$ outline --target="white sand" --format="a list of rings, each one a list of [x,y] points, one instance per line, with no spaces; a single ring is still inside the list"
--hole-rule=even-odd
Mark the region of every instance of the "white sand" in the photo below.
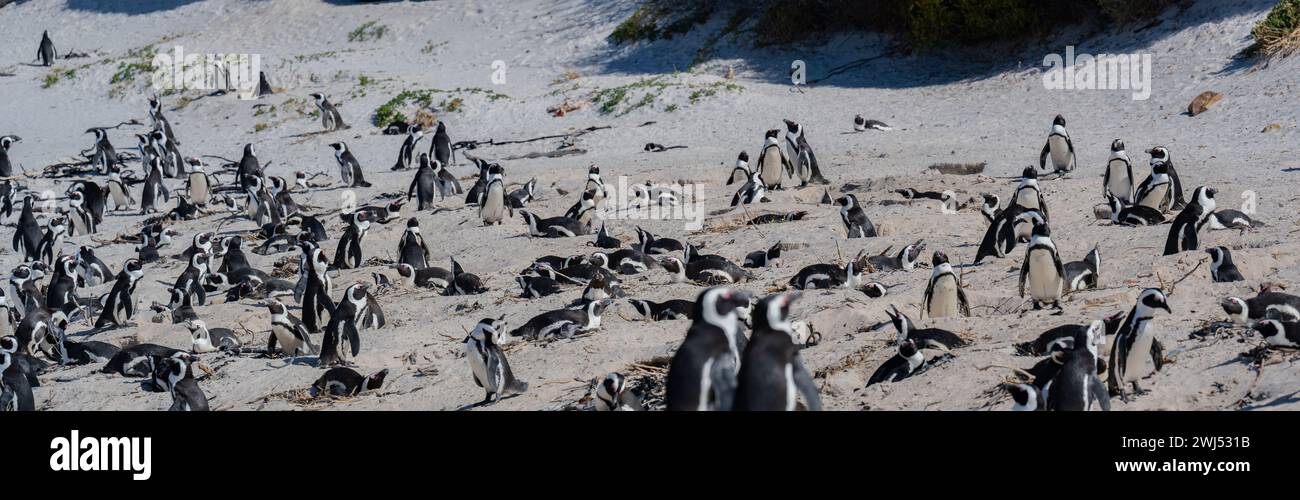
[[[597,125],[615,126],[577,139],[587,154],[553,159],[503,161],[510,156],[554,149],[558,141],[478,149],[474,154],[502,161],[512,184],[538,177],[540,199],[529,208],[545,216],[559,215],[575,201],[590,163],[600,164],[606,180],[703,182],[705,211],[724,209],[735,191],[722,183],[740,149],[757,158],[763,132],[789,117],[804,124],[834,191],[849,182],[870,187],[855,192],[884,236],[846,241],[836,208],[816,204],[822,189],[786,189],[750,211],[808,210],[803,222],[687,234],[679,221],[609,221],[613,233],[631,242],[637,222],[662,236],[687,239],[735,260],[780,240],[809,246],[786,254],[783,267],[762,270],[744,287],[761,293],[781,287],[800,267],[922,239],[958,263],[971,261],[985,226],[977,206],[945,216],[934,203],[894,204],[896,187],[1010,195],[1013,175],[1036,161],[1054,114],[1065,115],[1077,149],[1079,170],[1067,179],[1042,182],[1053,219],[1053,237],[1066,260],[1079,260],[1095,242],[1102,246],[1102,289],[1071,295],[1061,317],[1038,311],[991,316],[991,306],[1013,298],[1022,252],[963,272],[976,317],[921,322],[972,334],[976,345],[957,351],[955,360],[900,383],[862,388],[870,371],[892,354],[892,329],[863,333],[893,303],[916,318],[929,269],[871,277],[894,286],[883,300],[847,290],[807,292],[795,313],[814,324],[825,340],[802,353],[810,369],[829,373],[818,380],[828,409],[1008,409],[1012,403],[997,387],[1009,371],[977,369],[990,363],[1030,367],[1035,359],[1014,356],[1012,346],[1058,324],[1084,322],[1129,309],[1139,289],[1178,278],[1207,256],[1202,251],[1161,258],[1167,227],[1133,230],[1093,221],[1092,206],[1102,201],[1100,179],[1111,139],[1123,138],[1141,178],[1147,173],[1145,148],[1168,145],[1188,190],[1202,183],[1219,188],[1219,207],[1235,206],[1244,190],[1254,190],[1265,230],[1204,233],[1204,245],[1231,246],[1246,283],[1211,284],[1206,265],[1178,286],[1170,301],[1175,314],[1156,317],[1157,335],[1177,356],[1143,385],[1153,391],[1115,409],[1238,409],[1240,401],[1258,408],[1294,409],[1300,381],[1293,355],[1279,353],[1257,374],[1240,355],[1258,344],[1258,335],[1189,341],[1189,332],[1224,315],[1217,304],[1222,295],[1247,295],[1262,281],[1297,282],[1295,182],[1297,127],[1297,61],[1292,57],[1259,70],[1226,70],[1272,1],[1203,1],[1147,32],[1093,36],[1070,32],[1009,60],[985,58],[1002,69],[952,83],[957,65],[921,57],[892,56],[795,93],[777,78],[794,58],[808,61],[810,79],[837,65],[879,52],[877,36],[836,38],[816,47],[759,52],[722,41],[721,57],[685,74],[699,45],[726,20],[718,19],[653,51],[610,47],[603,38],[636,7],[633,2],[556,1],[550,2],[461,1],[354,5],[302,0],[251,3],[214,0],[149,12],[152,2],[110,2],[100,11],[67,9],[62,2],[25,2],[0,9],[9,42],[0,47],[4,68],[0,132],[24,137],[10,155],[33,174],[92,145],[84,129],[136,118],[147,123],[146,86],[138,82],[117,99],[107,95],[116,64],[96,64],[154,42],[163,50],[259,53],[280,94],[259,102],[280,105],[275,116],[254,116],[253,103],[226,97],[205,98],[168,113],[186,155],[208,154],[237,158],[244,143],[255,143],[270,173],[290,177],[295,169],[338,176],[329,142],[348,142],[376,187],[356,191],[361,201],[407,188],[413,172],[389,173],[402,137],[381,135],[369,124],[370,112],[403,89],[478,87],[510,96],[496,101],[465,91],[462,111],[442,114],[454,140],[527,138]],[[553,240],[527,239],[521,219],[485,228],[461,197],[438,204],[452,210],[418,216],[440,267],[453,254],[493,290],[476,297],[441,297],[430,291],[394,290],[380,296],[392,327],[364,333],[358,371],[392,370],[380,394],[305,406],[268,396],[307,387],[323,370],[266,359],[204,356],[217,375],[200,380],[215,409],[455,409],[483,398],[461,353],[464,332],[482,317],[504,314],[513,326],[574,300],[580,288],[542,299],[520,299],[512,277],[537,256],[587,254],[589,237]],[[511,346],[508,359],[531,390],[492,409],[533,410],[576,403],[592,378],[674,352],[688,322],[625,322],[630,306],[620,303],[595,335],[576,340]],[[1135,102],[1126,91],[1048,91],[1041,85],[1040,59],[1078,40],[1081,52],[1151,52],[1155,63],[1151,99]],[[97,373],[98,365],[54,371],[34,393],[41,409],[166,409],[169,396],[141,391],[138,381]],[[691,103],[692,88],[667,88],[652,105],[617,117],[589,108],[555,119],[545,109],[662,72],[668,82],[718,83],[726,65],[735,65],[740,92],[724,91]],[[263,346],[270,326],[266,308],[249,301],[205,306],[198,311],[210,327],[248,328],[247,345]],[[321,91],[337,102],[351,130],[300,138],[295,135],[319,130],[319,120],[288,111],[283,101]],[[47,89],[40,88],[47,69],[25,65],[46,28],[62,51],[92,52],[92,59],[59,60],[60,69],[95,63]],[[180,325],[150,323],[147,309],[135,327],[97,334],[94,340],[189,347],[189,336]],[[698,286],[667,284],[664,272],[628,279],[624,286],[633,297],[694,299]],[[142,304],[163,301],[181,263],[151,265],[137,293]],[[70,238],[65,249],[136,232],[141,216],[110,214],[97,235]],[[403,223],[373,227],[364,244],[366,255],[393,259]],[[990,163],[985,176],[959,177],[926,173],[926,165],[946,161]],[[1184,116],[1185,105],[1204,89],[1222,92],[1226,98],[1203,116]],[[369,19],[389,28],[379,41],[348,43],[346,34]],[[220,215],[172,225],[183,234],[172,253],[180,252],[195,232],[211,229]],[[895,132],[847,134],[857,113],[894,125]],[[299,202],[334,209],[341,191],[328,189],[295,196]],[[117,243],[97,250],[116,270],[134,247]],[[120,152],[134,145],[136,128],[111,134]],[[336,284],[368,279],[375,267],[343,272]],[[645,142],[690,146],[664,153],[642,153]],[[492,85],[493,60],[507,63],[507,83]],[[263,270],[292,252],[266,258],[245,252]],[[47,179],[26,179],[32,189],[64,190]],[[0,269],[15,267],[19,257],[5,250]],[[253,222],[239,220],[222,230],[252,230]],[[452,171],[464,177],[476,172],[462,160]],[[381,82],[361,89],[357,77],[364,74]],[[329,216],[331,237],[342,234],[337,217]],[[580,78],[553,86],[569,70]],[[296,61],[295,56],[328,53],[314,60]],[[1260,133],[1270,122],[1282,125],[1279,131]]]

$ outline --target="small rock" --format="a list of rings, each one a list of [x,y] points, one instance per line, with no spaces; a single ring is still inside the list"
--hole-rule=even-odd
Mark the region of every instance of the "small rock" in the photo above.
[[[1188,106],[1188,112],[1191,116],[1195,116],[1204,112],[1223,98],[1222,94],[1212,91],[1206,91],[1197,96]]]

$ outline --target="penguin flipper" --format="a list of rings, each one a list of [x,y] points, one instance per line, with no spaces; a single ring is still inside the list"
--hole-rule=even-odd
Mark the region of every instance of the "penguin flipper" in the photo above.
[[[1045,170],[1045,166],[1047,158],[1050,153],[1050,138],[1045,143],[1040,154],[1040,170]]]
[[[736,362],[728,352],[715,357],[712,367],[712,373],[706,374],[712,378],[713,384],[714,401],[717,410],[724,411],[731,410],[737,384],[736,373]]]
[[[1089,389],[1103,411],[1110,411],[1110,397],[1106,389],[1101,382],[1096,376],[1089,377]]]
[[[971,313],[969,303],[961,283],[958,280],[956,290],[958,301],[959,309],[963,315],[969,317]],[[1063,278],[1064,274],[1062,274]]]
[[[793,361],[792,378],[798,392],[802,394],[809,411],[822,411],[822,404],[818,390],[810,374],[797,355]]]
[[[361,347],[359,334],[354,320],[351,321],[345,320],[341,322],[344,329],[344,333],[348,338],[350,344],[351,354],[354,357],[358,355]]]

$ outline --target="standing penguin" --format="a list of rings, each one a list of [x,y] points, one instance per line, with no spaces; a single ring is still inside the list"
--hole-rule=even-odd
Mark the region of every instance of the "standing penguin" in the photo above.
[[[695,319],[670,364],[666,380],[666,404],[669,411],[685,411],[730,410],[733,402],[741,354],[746,340],[739,326],[740,310],[749,308],[751,295],[747,291],[725,287],[715,287],[704,290],[696,301],[692,315]]]
[[[165,380],[163,388],[171,393],[174,401],[168,411],[209,411],[209,403],[207,397],[199,387],[190,367],[195,358],[183,354],[164,357],[155,365],[154,376],[155,380]]]
[[[201,161],[196,158],[190,163],[191,168],[187,178],[186,189],[189,200],[196,205],[202,207],[206,207],[211,198],[212,186],[211,181]]]
[[[1134,183],[1131,163],[1125,149],[1123,141],[1116,138],[1112,143],[1110,156],[1108,160],[1103,182],[1103,194],[1107,196],[1113,196],[1128,205],[1133,203],[1133,197]]]
[[[486,397],[478,405],[494,404],[503,397],[523,393],[528,389],[528,384],[516,379],[499,344],[506,326],[503,319],[486,318],[480,321],[464,342],[466,354],[475,383],[486,391]]]
[[[348,128],[335,106],[323,95],[319,93],[314,93],[309,95],[315,100],[315,103],[321,115],[322,125],[325,131],[333,131],[345,128]]]
[[[1143,206],[1164,213],[1170,211],[1173,206],[1172,182],[1168,174],[1168,166],[1164,161],[1152,163],[1151,173],[1136,189],[1134,198],[1136,201],[1135,206]]]
[[[12,247],[15,252],[22,250],[24,254],[24,262],[35,260],[39,257],[38,247],[41,240],[41,230],[33,211],[33,197],[29,194],[24,199],[23,205],[12,242]]]
[[[13,135],[8,135],[4,136],[0,136],[0,177],[10,177],[14,176],[13,165],[9,156],[9,150],[13,143],[21,142],[21,138]]]
[[[1054,119],[1048,138],[1040,154],[1040,169],[1045,169],[1047,160],[1050,156],[1055,173],[1062,174],[1072,171],[1076,165],[1075,151],[1069,135],[1065,127],[1066,121],[1059,113]]]
[[[122,180],[118,169],[112,169],[109,175],[107,187],[108,194],[114,205],[113,210],[120,210],[131,207],[135,202],[130,190]]]
[[[399,264],[408,264],[415,270],[427,268],[431,259],[431,253],[424,240],[421,233],[418,220],[413,217],[408,220],[407,226],[399,242]]]
[[[952,317],[957,315],[970,316],[969,304],[960,282],[950,263],[946,253],[936,250],[932,256],[932,264],[933,270],[923,298],[923,311],[932,318]]]
[[[877,237],[877,231],[874,225],[867,216],[858,201],[855,195],[851,194],[846,194],[837,200],[836,203],[841,205],[840,216],[846,228],[847,238],[853,239],[858,238]]]
[[[1106,412],[1110,409],[1109,396],[1105,387],[1097,375],[1098,367],[1098,346],[1105,343],[1106,329],[1104,320],[1097,320],[1092,322],[1086,331],[1078,334],[1074,341],[1075,347],[1067,356],[1065,363],[1047,385],[1045,389],[1047,409],[1054,411],[1090,411],[1096,406]]]
[[[329,144],[335,151],[335,156],[340,168],[341,179],[345,187],[371,187],[370,183],[365,181],[361,167],[355,157],[344,142],[340,142]]]
[[[783,176],[783,172],[792,173],[793,168],[790,160],[785,153],[778,141],[779,130],[773,129],[765,132],[765,143],[758,159],[757,171],[766,188],[770,190],[780,189]]]
[[[122,269],[117,275],[115,283],[110,291],[99,298],[101,313],[95,324],[95,328],[99,329],[110,325],[117,326],[126,326],[135,313],[136,307],[134,292],[139,281],[144,275],[142,263],[137,259],[131,258],[125,262]]]
[[[1150,162],[1153,167],[1158,162],[1165,164],[1165,168],[1170,180],[1171,202],[1171,210],[1182,210],[1187,202],[1184,197],[1182,184],[1167,147],[1161,146],[1156,146],[1146,151],[1151,157]]]
[[[92,133],[96,136],[91,159],[91,163],[98,167],[99,174],[108,174],[110,167],[120,164],[120,160],[115,150],[108,137],[106,129],[99,127],[86,130],[86,133]]]
[[[1230,252],[1228,248],[1223,246],[1207,248],[1206,251],[1212,258],[1211,267],[1210,266],[1211,277],[1214,282],[1225,282],[1244,281],[1244,278],[1235,265]]]
[[[788,156],[793,164],[794,175],[801,180],[800,187],[806,186],[810,183],[826,184],[830,183],[822,175],[814,153],[805,138],[802,125],[789,120],[783,120],[787,126],[786,138],[788,150]]]
[[[411,168],[412,162],[415,157],[414,154],[415,147],[423,136],[423,128],[418,124],[413,124],[407,130],[407,135],[399,151],[399,155],[396,163],[392,168],[393,171],[405,170]]]
[[[31,386],[26,376],[16,370],[10,370],[10,367],[16,365],[15,356],[6,351],[0,351],[0,411],[35,411],[34,399]]]
[[[489,167],[487,182],[483,191],[477,203],[479,207],[479,215],[485,225],[499,224],[506,218],[513,217],[513,210],[505,198],[505,188],[502,168],[498,165],[494,164]]]
[[[316,354],[317,350],[311,341],[309,333],[301,320],[289,314],[286,307],[277,300],[271,299],[266,306],[271,315],[271,333],[267,349],[269,354],[277,351],[277,343],[280,352],[292,358],[300,356]]]
[[[170,143],[180,144],[174,133],[169,121],[163,114],[163,107],[161,101],[157,95],[151,95],[149,98],[149,115],[154,129],[162,132]]]
[[[462,194],[464,191],[455,175],[446,168],[446,164],[435,159],[431,163],[431,167],[435,175],[436,183],[441,197],[445,197],[448,194]]]
[[[431,147],[429,152],[432,157],[444,166],[451,166],[454,162],[454,151],[444,122],[439,121],[432,139]]]
[[[37,245],[37,250],[36,254],[38,260],[48,266],[53,266],[56,259],[61,255],[64,237],[66,236],[68,220],[65,216],[55,216],[47,221],[46,230]]]
[[[352,269],[361,267],[364,261],[362,252],[361,243],[371,224],[369,212],[359,210],[353,213],[348,225],[340,239],[336,251],[333,266],[340,269]]]
[[[1172,255],[1183,251],[1196,250],[1199,245],[1198,233],[1203,226],[1208,223],[1215,209],[1216,203],[1214,199],[1217,189],[1200,186],[1194,190],[1191,202],[1187,204],[1174,220],[1170,228],[1170,232],[1167,238],[1164,255]]]
[[[749,157],[746,151],[742,151],[739,155],[734,168],[733,168],[726,184],[730,185],[737,182],[745,182],[751,178],[751,171],[749,167]]]
[[[184,161],[175,143],[171,141],[165,133],[160,130],[154,130],[149,136],[155,150],[162,159],[163,172],[166,177],[171,178],[178,178],[183,171]]]
[[[51,39],[48,34],[48,31],[44,31],[38,49],[37,59],[40,61],[42,66],[48,67],[52,65],[57,56],[57,51]]]
[[[1151,366],[1157,371],[1162,367],[1164,358],[1163,347],[1152,330],[1152,322],[1156,309],[1163,309],[1172,315],[1166,296],[1160,289],[1148,288],[1141,292],[1136,302],[1116,334],[1112,344],[1108,366],[1109,372],[1107,381],[1110,393],[1125,398],[1125,388],[1130,382],[1138,393],[1142,392],[1138,384],[1139,380],[1147,375]]]
[[[295,287],[295,297],[300,298],[302,306],[302,321],[307,330],[313,333],[320,332],[318,317],[323,313],[327,313],[332,316],[334,306],[329,294],[332,290],[332,280],[328,274],[329,260],[320,248],[310,244],[303,244],[304,254],[300,259],[300,285]],[[304,291],[300,294],[296,291],[300,289]]]
[[[113,274],[107,264],[96,256],[93,248],[86,246],[81,246],[76,255],[76,260],[79,286],[84,287],[96,287],[101,284],[107,283]]]
[[[345,290],[342,298],[331,312],[330,321],[326,327],[319,357],[319,366],[330,366],[340,364],[347,364],[346,358],[350,357],[354,358],[359,354],[361,346],[356,322],[364,300],[366,284],[358,283],[352,285]],[[345,337],[349,350],[343,350]]]
[[[79,191],[73,191],[68,193],[69,205],[66,215],[69,219],[70,232],[70,236],[96,233],[94,215],[85,207],[85,197],[83,193]]]
[[[1025,286],[1028,281],[1030,295],[1034,302],[1035,310],[1049,304],[1059,309],[1059,301],[1066,287],[1066,273],[1058,252],[1051,239],[1049,226],[1045,223],[1034,225],[1032,235],[1020,273],[1019,286],[1019,294],[1023,298],[1025,294]]]
[[[439,187],[437,176],[431,165],[427,154],[422,152],[418,158],[418,169],[408,189],[407,200],[415,196],[417,200],[417,210],[422,211],[432,209],[434,200],[432,198],[435,189]]]
[[[161,161],[158,157],[154,157],[151,161],[150,166],[145,179],[141,197],[141,202],[142,214],[154,213],[162,210],[165,204],[170,201],[170,195],[163,182]]]
[[[796,395],[802,396],[809,410],[821,411],[821,403],[817,388],[811,376],[798,355],[799,347],[794,343],[795,333],[789,318],[791,305],[798,297],[798,293],[779,293],[761,299],[754,307],[752,336],[745,350],[738,376],[734,409],[748,411],[793,411],[796,407]]]

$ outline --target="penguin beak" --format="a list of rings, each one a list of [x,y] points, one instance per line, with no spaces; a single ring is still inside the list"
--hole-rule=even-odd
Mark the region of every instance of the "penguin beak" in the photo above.
[[[1170,307],[1167,302],[1168,301],[1161,301],[1161,303],[1157,306],[1160,308],[1164,309],[1168,313],[1172,314],[1172,311]]]

